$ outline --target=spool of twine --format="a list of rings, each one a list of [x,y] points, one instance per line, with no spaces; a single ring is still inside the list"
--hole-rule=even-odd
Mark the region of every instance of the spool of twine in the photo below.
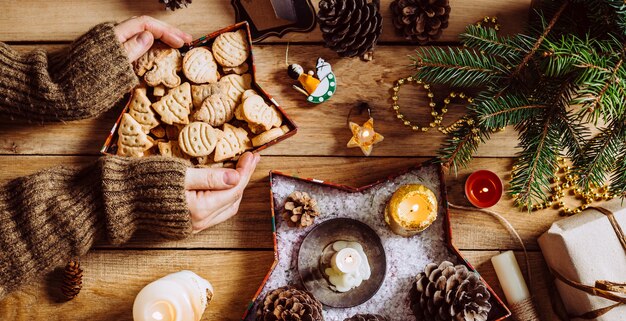
[[[532,298],[531,297],[514,304],[510,304],[509,307],[513,315],[514,320],[519,321],[540,321],[540,319]]]

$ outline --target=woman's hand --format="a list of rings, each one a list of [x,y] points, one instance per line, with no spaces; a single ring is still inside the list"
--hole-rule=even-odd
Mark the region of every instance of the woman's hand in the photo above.
[[[130,61],[133,62],[144,54],[152,45],[155,39],[159,39],[166,44],[174,48],[181,48],[185,43],[189,43],[193,40],[191,35],[184,32],[161,21],[149,16],[140,16],[131,18],[116,25],[114,29],[119,41],[123,44],[127,52]]]
[[[187,203],[191,214],[193,230],[197,232],[225,221],[237,213],[243,194],[245,188],[260,159],[260,155],[247,152],[240,157],[236,169],[214,168],[207,169],[193,168],[188,169],[186,175],[185,183]]]

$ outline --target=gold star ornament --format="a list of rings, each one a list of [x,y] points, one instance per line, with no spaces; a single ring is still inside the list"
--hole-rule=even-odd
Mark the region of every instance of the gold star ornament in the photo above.
[[[374,129],[374,122],[373,118],[369,118],[369,120],[361,126],[353,122],[350,122],[349,125],[352,132],[353,136],[346,146],[349,148],[359,147],[361,149],[365,156],[369,156],[371,154],[374,144],[381,142],[384,138],[381,134],[377,133]]]

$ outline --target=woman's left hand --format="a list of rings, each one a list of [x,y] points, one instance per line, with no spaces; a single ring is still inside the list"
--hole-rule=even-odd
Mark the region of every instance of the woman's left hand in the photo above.
[[[166,44],[174,48],[180,48],[186,43],[190,43],[193,39],[191,35],[180,30],[150,16],[140,16],[131,18],[120,23],[114,27],[115,33],[127,52],[129,60],[133,62],[143,55],[152,45],[155,39],[159,39]]]

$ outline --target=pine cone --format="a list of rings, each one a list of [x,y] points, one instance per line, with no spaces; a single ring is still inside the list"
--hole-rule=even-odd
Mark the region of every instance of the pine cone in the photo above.
[[[262,303],[258,306],[256,316],[256,321],[323,321],[322,310],[322,304],[313,297],[309,292],[300,290],[291,286],[284,286],[269,292],[265,297]]]
[[[384,317],[379,315],[371,314],[357,314],[343,321],[387,321],[387,318]]]
[[[303,192],[295,191],[289,195],[286,200],[283,211],[283,218],[290,227],[306,227],[313,224],[315,217],[320,215],[316,200],[310,197],[309,193]]]
[[[319,4],[318,20],[320,24],[320,28],[327,46],[338,53],[342,57],[347,57],[362,56],[373,50],[382,31],[382,17],[379,11],[379,0],[373,0],[369,3],[364,0],[321,0]]]
[[[449,4],[449,0],[393,0],[390,5],[393,17],[393,23],[398,34],[409,40],[417,42],[422,45],[438,39],[441,35],[444,29],[448,27],[449,16],[451,9]]]
[[[418,276],[410,292],[411,307],[418,321],[486,321],[491,307],[489,302],[490,294],[476,272],[470,271],[463,265],[454,266],[451,262],[445,261],[439,265],[432,263],[428,264]]]
[[[159,2],[165,4],[165,8],[174,11],[174,10],[183,8],[188,6],[188,4],[192,3],[192,0],[159,0]]]
[[[64,270],[63,278],[61,287],[61,291],[67,300],[71,300],[76,297],[79,293],[82,287],[82,274],[83,270],[80,268],[80,264],[78,261],[70,260],[65,267]]]

